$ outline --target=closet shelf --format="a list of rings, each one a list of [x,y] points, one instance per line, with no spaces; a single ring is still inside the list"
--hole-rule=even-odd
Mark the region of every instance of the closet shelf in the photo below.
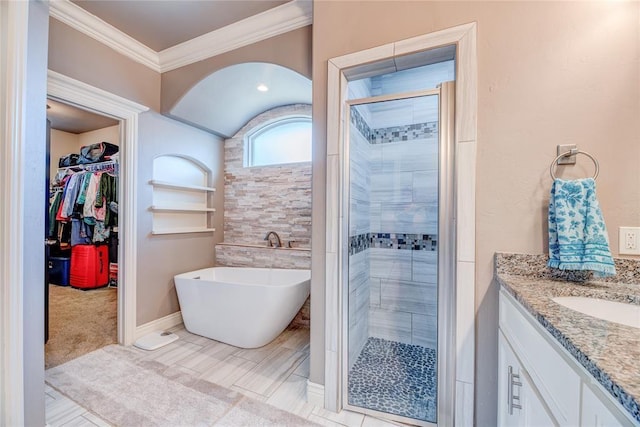
[[[201,233],[214,232],[216,228],[171,228],[173,229],[156,230],[152,230],[152,234],[155,235],[178,234],[189,233]]]
[[[154,180],[150,180],[149,183],[154,186],[159,186],[178,189],[191,190],[201,191],[214,192],[217,190],[212,187],[201,186],[178,183],[166,181]]]
[[[214,208],[201,208],[191,207],[169,206],[160,206],[152,205],[149,210],[156,211],[162,211],[185,212],[214,212],[217,210]]]

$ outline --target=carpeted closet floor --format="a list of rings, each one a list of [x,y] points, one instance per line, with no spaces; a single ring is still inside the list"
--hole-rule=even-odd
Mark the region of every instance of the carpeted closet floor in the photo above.
[[[117,342],[117,288],[103,288],[87,290],[81,290],[66,286],[49,285],[49,340],[45,346],[45,369],[56,366],[95,350]]]

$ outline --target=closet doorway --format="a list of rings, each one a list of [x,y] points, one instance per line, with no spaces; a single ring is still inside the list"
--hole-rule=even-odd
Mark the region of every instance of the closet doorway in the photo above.
[[[120,150],[122,127],[119,120],[50,99],[46,102],[49,133],[47,152],[47,188],[49,192],[46,202],[48,217],[46,229],[45,270],[45,369],[56,366],[99,348],[118,342],[118,259],[120,235],[118,229]]]

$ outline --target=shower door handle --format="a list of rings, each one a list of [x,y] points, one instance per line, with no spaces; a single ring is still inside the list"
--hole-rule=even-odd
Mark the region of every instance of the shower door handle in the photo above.
[[[513,415],[513,409],[523,409],[520,400],[520,393],[517,395],[514,394],[514,387],[521,387],[522,383],[520,380],[520,375],[513,372],[513,367],[508,365],[508,375],[507,394],[509,415]]]

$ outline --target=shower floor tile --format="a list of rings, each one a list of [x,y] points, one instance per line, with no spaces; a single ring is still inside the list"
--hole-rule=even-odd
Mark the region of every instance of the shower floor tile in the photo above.
[[[436,422],[436,350],[416,345],[406,344],[378,338],[368,338],[367,342],[349,373],[348,384],[348,400],[351,405],[425,421]]]

